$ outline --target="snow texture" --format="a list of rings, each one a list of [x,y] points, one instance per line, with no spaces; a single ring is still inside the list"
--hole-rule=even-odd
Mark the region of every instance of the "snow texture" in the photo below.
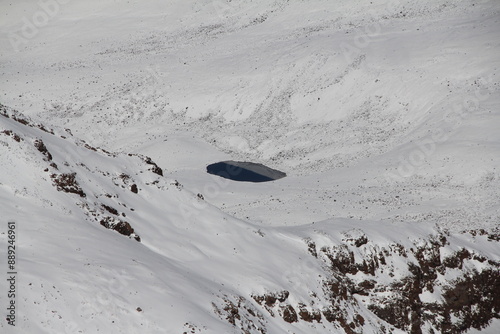
[[[296,333],[499,333],[500,119],[500,43],[500,3],[495,0],[373,0],[244,0],[240,1],[178,0],[76,0],[0,1],[0,259],[6,273],[7,221],[17,222],[16,327],[0,322],[0,333]],[[236,182],[206,173],[206,166],[217,161],[250,161],[287,173],[273,182]],[[7,281],[3,275],[0,284],[0,309],[7,309]]]

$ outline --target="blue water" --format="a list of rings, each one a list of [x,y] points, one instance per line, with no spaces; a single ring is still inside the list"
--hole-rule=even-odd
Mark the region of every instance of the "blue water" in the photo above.
[[[236,181],[247,182],[263,182],[272,181],[286,176],[285,173],[269,168],[263,165],[246,162],[241,162],[228,161],[224,162],[219,162],[207,166],[207,172],[210,174],[216,175]]]

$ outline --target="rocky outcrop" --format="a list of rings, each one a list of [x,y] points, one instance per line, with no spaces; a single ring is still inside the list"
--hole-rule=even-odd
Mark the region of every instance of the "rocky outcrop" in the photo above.
[[[351,333],[364,333],[363,328],[368,322],[382,332],[390,332],[396,328],[412,334],[427,333],[441,333],[456,334],[463,333],[472,328],[479,329],[487,327],[492,319],[500,318],[500,300],[497,295],[500,290],[500,264],[471,249],[460,247],[453,236],[444,232],[429,236],[425,239],[417,239],[406,245],[393,242],[373,242],[368,235],[360,231],[351,231],[343,234],[342,243],[319,247],[312,238],[305,239],[305,248],[312,261],[320,261],[329,273],[320,279],[324,290],[322,295],[312,293],[309,299],[297,302],[292,289],[250,295],[260,313],[287,323],[308,323],[312,326],[329,324],[340,332]],[[244,318],[237,303],[229,303],[226,309],[234,326],[238,327],[235,317]],[[471,238],[482,237],[488,242],[497,242],[490,234],[469,231],[464,235]]]
[[[100,224],[105,227],[105,228],[114,230],[123,235],[128,236],[135,239],[137,241],[141,241],[140,237],[136,234],[134,230],[128,222],[112,217],[107,216],[100,220]]]
[[[51,176],[54,185],[57,189],[59,191],[76,194],[82,197],[86,197],[86,195],[80,186],[76,179],[76,173],[62,173],[60,174],[52,174]]]

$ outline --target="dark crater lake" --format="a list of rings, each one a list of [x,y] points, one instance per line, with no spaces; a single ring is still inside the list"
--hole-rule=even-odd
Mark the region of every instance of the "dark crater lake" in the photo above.
[[[249,182],[264,182],[276,180],[285,177],[286,173],[268,167],[258,163],[232,161],[225,161],[207,165],[207,171],[210,174],[217,175],[221,177],[236,181]]]

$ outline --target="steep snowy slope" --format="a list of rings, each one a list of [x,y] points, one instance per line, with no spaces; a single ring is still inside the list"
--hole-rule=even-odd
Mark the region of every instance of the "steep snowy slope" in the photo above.
[[[67,131],[54,131],[33,122],[14,110],[2,106],[1,127],[1,174],[2,220],[16,222],[18,231],[17,329],[22,333],[138,333],[174,333],[183,332],[219,333],[344,332],[354,333],[399,332],[393,326],[416,333],[422,328],[451,332],[487,326],[500,310],[497,295],[499,259],[498,236],[479,231],[463,234],[453,234],[437,229],[430,224],[388,223],[338,219],[296,227],[262,227],[235,219],[223,213],[163,174],[162,169],[147,157],[122,154],[113,154],[76,139]],[[7,249],[6,233],[2,230],[1,249]],[[3,322],[0,327],[13,333],[13,327]]]
[[[240,218],[252,217],[269,225],[302,224],[334,216],[419,222],[430,219],[457,231],[475,227],[494,228],[499,221],[499,88],[498,71],[500,48],[497,42],[500,26],[498,1],[268,1],[107,1],[73,1],[60,5],[54,15],[30,37],[13,44],[12,38],[23,37],[24,19],[31,21],[42,9],[32,1],[3,2],[1,65],[3,102],[39,119],[70,128],[81,138],[113,151],[135,152],[151,155],[190,188],[211,189],[213,180],[204,174],[205,166],[218,160],[253,160],[297,176],[275,186],[250,187],[231,184],[215,195],[204,194],[211,202]]]

